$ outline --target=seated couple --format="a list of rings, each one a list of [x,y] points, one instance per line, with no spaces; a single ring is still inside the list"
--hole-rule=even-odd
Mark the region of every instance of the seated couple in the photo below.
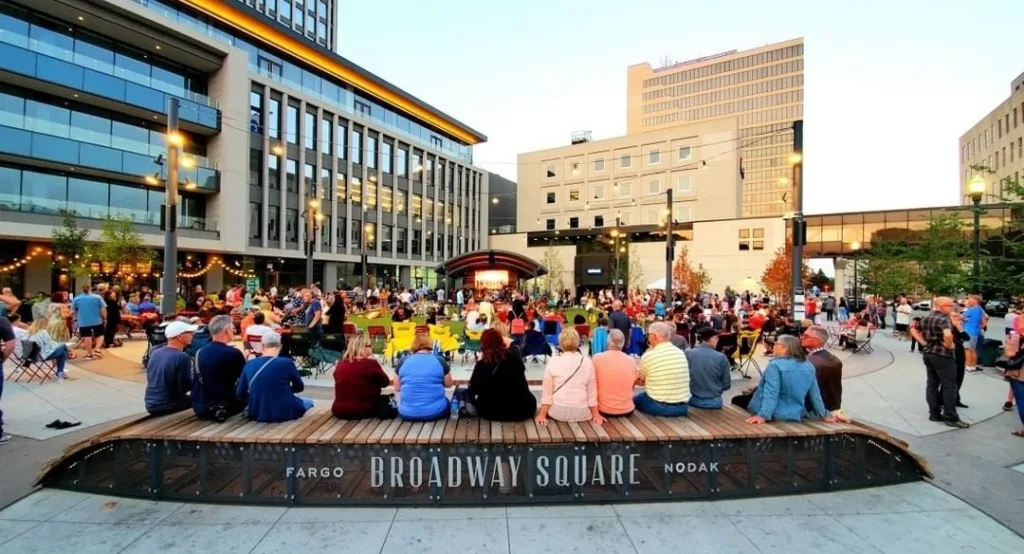
[[[771,420],[799,422],[812,413],[827,422],[847,421],[844,417],[826,408],[819,385],[819,378],[830,377],[816,374],[816,368],[809,360],[799,338],[789,335],[779,336],[774,348],[774,357],[765,369],[758,387],[732,399],[732,403],[754,413],[745,422],[752,424],[761,424]],[[815,335],[814,342],[823,344],[821,337]]]
[[[311,399],[294,396],[305,388],[293,359],[279,356],[282,347],[280,334],[272,332],[262,337],[263,355],[247,362],[242,352],[230,345],[235,330],[230,316],[213,317],[208,325],[212,341],[197,352],[194,364],[185,351],[199,327],[179,321],[166,325],[167,345],[152,352],[146,367],[147,381],[145,400],[147,411],[152,415],[164,415],[192,408],[198,417],[220,421],[246,410],[249,419],[260,422],[280,422],[298,419],[314,404]]]

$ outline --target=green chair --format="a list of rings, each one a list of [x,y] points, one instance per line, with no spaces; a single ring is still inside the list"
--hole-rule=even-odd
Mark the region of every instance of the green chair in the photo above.
[[[314,345],[310,350],[310,364],[315,374],[315,377],[325,374],[334,368],[342,357],[342,353],[325,348],[321,345]]]

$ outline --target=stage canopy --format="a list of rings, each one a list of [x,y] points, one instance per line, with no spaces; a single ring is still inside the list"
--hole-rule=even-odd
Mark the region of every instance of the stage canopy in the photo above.
[[[500,250],[479,250],[454,257],[439,265],[436,272],[454,278],[464,278],[479,272],[493,270],[513,272],[519,279],[530,279],[545,275],[549,272],[543,265],[528,257],[512,252]]]

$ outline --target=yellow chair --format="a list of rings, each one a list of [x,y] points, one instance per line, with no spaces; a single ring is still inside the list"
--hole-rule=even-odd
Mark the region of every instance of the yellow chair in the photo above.
[[[393,361],[399,352],[409,351],[411,349],[415,335],[415,330],[416,324],[412,322],[396,322],[391,325],[392,337],[385,348],[384,355],[385,359]]]
[[[754,330],[740,330],[738,334],[738,346],[734,354],[734,358],[739,366],[739,370],[743,377],[749,379],[749,370],[752,365],[757,370],[760,376],[762,371],[758,363],[754,358],[761,338],[761,329]]]
[[[441,352],[446,353],[457,351],[459,347],[459,342],[458,338],[452,335],[450,327],[439,325],[429,325],[431,340],[438,344]]]

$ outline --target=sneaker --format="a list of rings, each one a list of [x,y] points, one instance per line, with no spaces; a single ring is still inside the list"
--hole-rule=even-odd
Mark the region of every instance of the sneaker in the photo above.
[[[929,421],[938,422],[940,422],[944,420],[938,415],[929,415]]]
[[[0,445],[8,443],[12,441],[13,437],[12,436],[7,434],[2,434],[4,435],[0,435]]]
[[[983,368],[979,367],[975,367],[973,368],[967,368],[965,371],[970,374],[975,374],[984,372]]]
[[[946,421],[945,423],[947,426],[962,429],[966,429],[970,427],[970,424],[961,420],[956,420],[954,421]]]
[[[1013,409],[1014,405],[1012,402],[1005,402],[1003,406],[1003,411],[1010,411]]]

